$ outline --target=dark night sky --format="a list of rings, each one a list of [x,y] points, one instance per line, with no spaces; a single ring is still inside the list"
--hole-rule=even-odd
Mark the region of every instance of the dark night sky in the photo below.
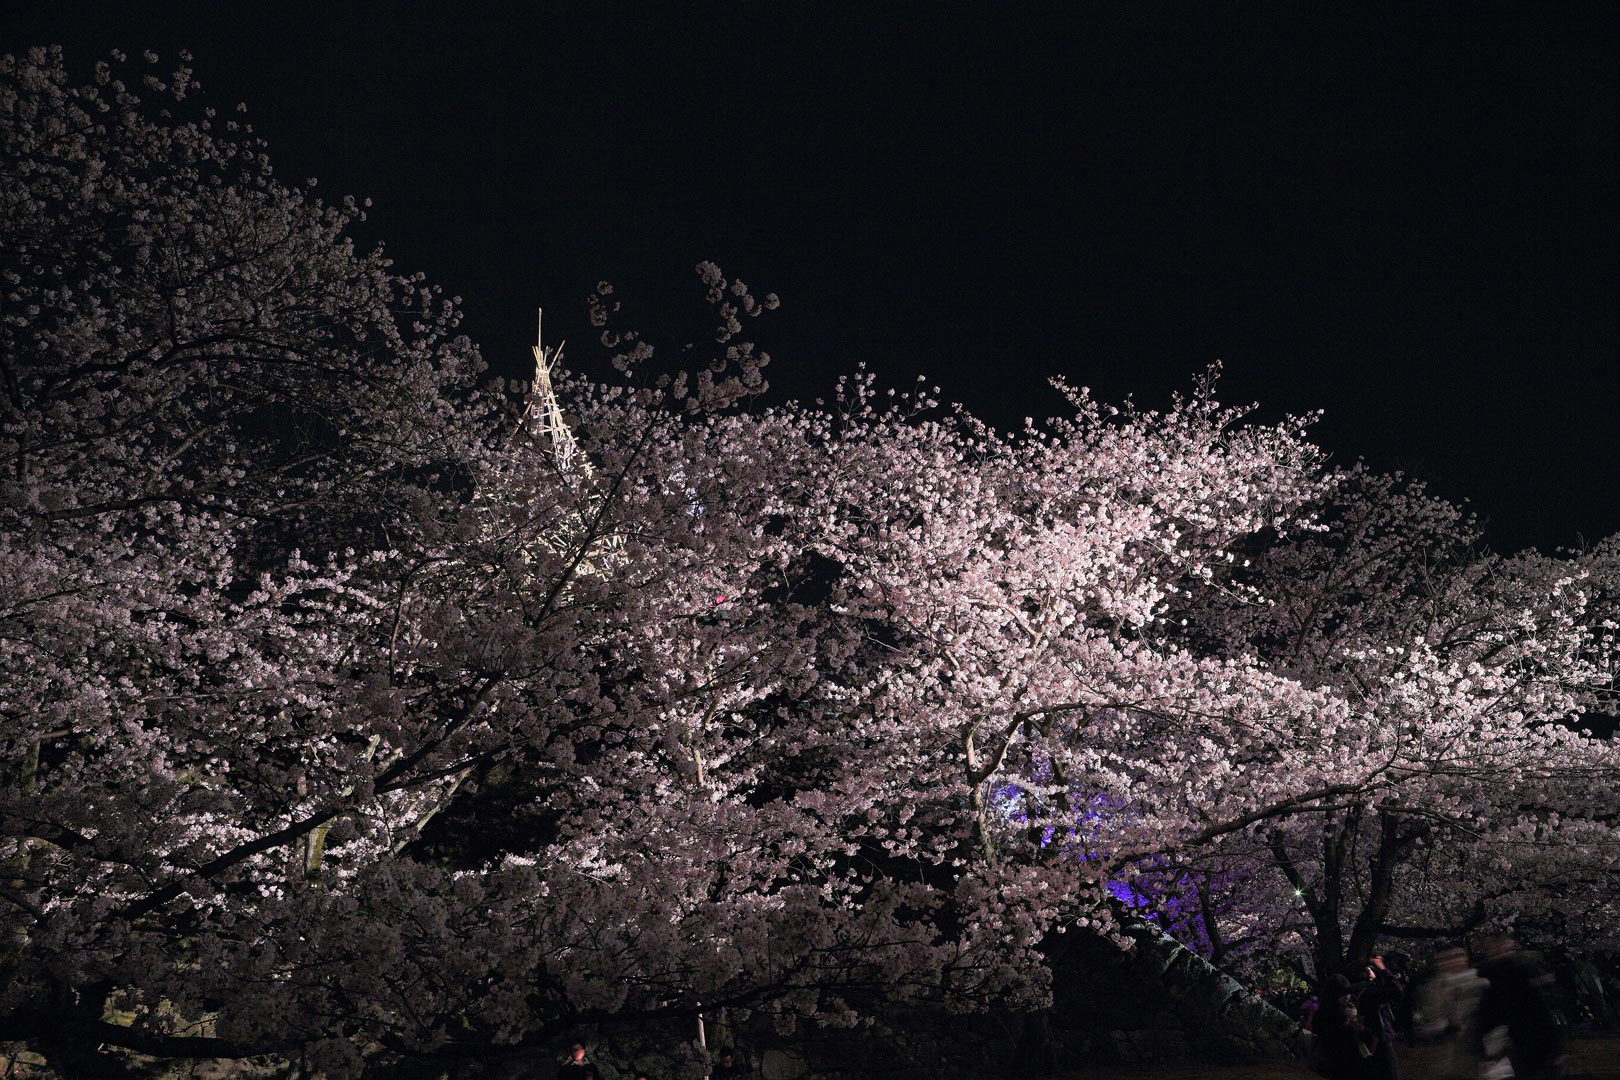
[[[284,178],[320,177],[325,194],[373,196],[371,228],[401,263],[465,297],[466,326],[499,371],[524,374],[535,305],[547,306],[548,337],[584,341],[582,296],[607,277],[647,326],[700,297],[690,267],[705,257],[785,301],[760,331],[776,393],[813,397],[861,359],[901,385],[922,374],[997,423],[1058,410],[1050,374],[1157,406],[1213,359],[1226,362],[1225,397],[1279,411],[1327,410],[1317,435],[1339,458],[1410,469],[1486,514],[1498,546],[1559,545],[1620,530],[1620,448],[1610,424],[1620,393],[1620,20],[1604,5],[1410,4],[1324,19],[1314,5],[663,5],[335,5],[314,15],[283,4],[37,4],[0,14],[0,50],[60,42],[82,72],[108,48],[192,50],[209,99],[222,107],[244,99]]]

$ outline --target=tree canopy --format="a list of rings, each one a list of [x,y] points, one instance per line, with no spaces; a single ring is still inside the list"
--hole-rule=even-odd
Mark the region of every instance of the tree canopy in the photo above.
[[[849,1023],[898,998],[958,1009],[1043,1003],[1050,934],[1113,932],[1116,896],[1130,896],[1235,962],[1259,943],[1330,966],[1363,957],[1382,935],[1444,930],[1520,911],[1614,927],[1616,755],[1582,726],[1613,680],[1614,547],[1564,557],[1489,554],[1456,509],[1392,478],[1328,469],[1302,417],[1268,424],[1217,402],[1212,376],[1162,411],[1111,407],[1063,386],[1064,417],[1008,433],[857,372],[824,404],[757,404],[767,357],[740,339],[743,321],[775,305],[707,263],[698,268],[718,329],[705,366],[660,374],[644,340],[615,330],[606,286],[591,301],[616,362],[601,375],[554,373],[574,442],[566,456],[524,413],[524,393],[489,383],[450,299],[349,238],[364,207],[281,182],[249,129],[200,103],[188,71],[117,63],[77,86],[54,52],[0,61],[0,681],[1,1039],[28,1041],[65,1074],[105,1075],[110,1047],[156,1058],[272,1056],[338,1075],[385,1074],[402,1063],[471,1061],[556,1042],[582,1024],[629,1024],[722,1006],[792,1022]]]

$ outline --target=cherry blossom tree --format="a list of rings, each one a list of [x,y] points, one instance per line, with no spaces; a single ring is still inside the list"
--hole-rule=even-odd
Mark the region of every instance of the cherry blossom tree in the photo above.
[[[1341,474],[1314,527],[1267,546],[1229,577],[1227,590],[1209,590],[1186,606],[1187,637],[1201,653],[1258,658],[1276,672],[1332,695],[1337,709],[1290,733],[1266,768],[1292,767],[1284,754],[1333,771],[1332,792],[1180,857],[1181,911],[1195,912],[1216,951],[1237,940],[1268,955],[1309,955],[1319,973],[1364,963],[1381,943],[1458,937],[1483,924],[1556,912],[1569,936],[1597,944],[1613,938],[1617,761],[1611,741],[1593,735],[1588,714],[1608,702],[1613,673],[1611,556],[1603,549],[1575,559],[1529,552],[1506,559],[1482,548],[1475,521],[1414,483],[1357,467]]]
[[[311,839],[332,805],[396,806],[420,783],[387,757],[407,735],[387,692],[351,663],[355,629],[372,623],[388,548],[416,543],[480,454],[482,408],[468,393],[481,365],[467,341],[453,337],[455,310],[419,281],[398,276],[381,253],[356,254],[344,231],[363,211],[351,202],[329,207],[276,181],[247,129],[204,108],[186,123],[171,119],[196,89],[186,69],[164,75],[149,56],[145,104],[111,66],[99,65],[91,86],[70,85],[58,55],[3,60],[4,253],[0,364],[3,381],[0,611],[5,686],[0,742],[9,767],[0,805],[6,843],[7,973],[0,1009],[7,1037],[36,1038],[65,1072],[102,1041],[166,1052],[174,1035],[109,1028],[102,1014],[116,991],[138,1012],[164,1007],[201,1017],[207,981],[184,974],[220,962],[213,949],[246,948],[284,916],[292,847]]]
[[[1165,804],[1162,816],[1144,792],[1223,757],[1227,748],[1211,739],[1212,728],[1273,698],[1291,698],[1299,688],[1253,665],[1200,659],[1172,641],[1164,625],[1171,598],[1208,580],[1234,541],[1261,527],[1276,526],[1317,489],[1316,455],[1295,419],[1276,427],[1242,426],[1243,411],[1220,408],[1208,384],[1164,414],[1119,411],[1096,404],[1083,390],[1067,392],[1074,415],[1006,438],[964,419],[965,435],[945,425],[903,423],[891,412],[857,424],[860,446],[844,443],[844,468],[862,469],[882,454],[886,485],[830,474],[824,486],[846,513],[824,555],[846,569],[840,603],[883,627],[893,659],[877,707],[895,726],[953,750],[933,758],[950,773],[931,782],[960,789],[973,808],[979,857],[998,863],[1012,834],[1042,836],[1051,828],[1075,834],[1060,847],[1132,849],[1178,843],[1189,827],[1189,806]],[[856,394],[863,418],[867,413],[864,384]],[[1078,817],[1094,823],[1075,832]]]
[[[1041,946],[1055,930],[1111,931],[1109,889],[1144,887],[1190,861],[1273,856],[1309,896],[1322,953],[1354,954],[1368,938],[1348,905],[1321,919],[1331,887],[1308,860],[1308,831],[1324,823],[1358,839],[1392,819],[1398,856],[1434,851],[1424,875],[1393,874],[1367,932],[1384,932],[1395,910],[1440,912],[1448,855],[1433,829],[1485,832],[1502,859],[1565,858],[1571,877],[1606,869],[1568,851],[1612,825],[1589,784],[1610,760],[1567,725],[1607,677],[1597,583],[1615,578],[1606,551],[1577,562],[1454,558],[1432,582],[1404,555],[1368,570],[1339,518],[1314,532],[1307,512],[1334,488],[1300,418],[1267,425],[1216,402],[1212,378],[1162,412],[1112,408],[1064,387],[1065,417],[1000,433],[917,389],[890,395],[863,373],[841,382],[830,404],[754,405],[768,358],[738,335],[774,299],[701,264],[717,332],[692,372],[663,371],[644,340],[616,328],[611,289],[591,298],[615,375],[542,371],[561,405],[537,423],[523,394],[487,384],[451,301],[348,238],[364,207],[282,184],[247,128],[200,105],[188,71],[127,77],[122,61],[73,86],[58,55],[41,51],[1,63],[0,448],[1,895],[6,917],[0,1039],[26,1039],[66,1075],[103,1075],[150,1057],[256,1057],[335,1076],[441,1068],[549,1046],[581,1026],[684,1020],[716,1006],[790,1023],[848,1024],[898,999],[960,1009],[1045,1000]],[[1434,506],[1383,501],[1381,535],[1454,529]],[[1515,815],[1471,794],[1516,779]]]
[[[0,710],[6,922],[0,1038],[29,1040],[63,1074],[104,1075],[121,1067],[100,1046],[157,1057],[272,1056],[332,1075],[544,1045],[578,1023],[689,1015],[708,1004],[844,1022],[874,1001],[914,995],[960,1006],[1039,995],[1044,900],[975,867],[938,882],[897,877],[868,858],[898,818],[949,835],[954,819],[878,768],[896,735],[862,706],[874,646],[863,627],[818,598],[823,463],[843,458],[835,420],[812,409],[735,413],[766,359],[732,338],[742,319],[770,305],[704,265],[724,349],[696,376],[637,381],[644,345],[620,356],[630,383],[566,385],[578,432],[576,467],[478,386],[479,357],[455,332],[455,306],[346,238],[360,206],[329,206],[276,180],[248,130],[197,105],[190,73],[149,67],[139,94],[113,65],[74,87],[57,55],[41,51],[3,63],[5,404],[0,609],[7,694]]]
[[[1491,555],[1460,511],[1399,480],[1358,471],[1322,478],[1296,428],[1233,430],[1239,414],[1217,408],[1206,389],[1168,414],[1111,417],[1074,394],[1079,418],[1006,443],[981,430],[968,449],[951,442],[911,470],[889,460],[896,483],[850,519],[832,557],[850,569],[848,604],[883,627],[897,666],[879,703],[901,727],[960,745],[958,755],[936,755],[935,787],[962,786],[976,822],[976,855],[985,864],[1080,865],[1080,891],[1155,902],[1174,926],[1197,932],[1215,958],[1307,953],[1321,972],[1365,961],[1381,940],[1457,935],[1485,919],[1542,918],[1591,941],[1614,909],[1616,757],[1611,742],[1592,737],[1586,717],[1611,691],[1613,663],[1613,549],[1579,559]],[[885,452],[922,443],[928,429],[892,427],[880,436]],[[1096,923],[1077,894],[1062,919]],[[978,475],[960,488],[963,451]]]
[[[478,354],[454,334],[455,306],[346,238],[359,206],[328,206],[277,181],[247,129],[204,108],[176,121],[197,90],[187,71],[144,76],[144,103],[111,65],[88,87],[71,86],[57,55],[5,60],[4,565],[6,952],[0,1035],[30,1039],[60,1071],[104,1075],[103,1044],[157,1056],[279,1055],[334,1074],[437,1053],[454,1058],[545,1039],[591,1017],[680,1014],[703,1000],[841,1017],[862,988],[936,989],[948,967],[961,997],[996,986],[995,949],[929,929],[936,897],[819,868],[860,806],[796,807],[790,786],[766,799],[773,697],[803,703],[822,644],[796,605],[772,597],[793,538],[761,532],[753,507],[802,431],[798,420],[724,421],[716,410],[756,384],[760,357],[731,344],[737,378],[699,377],[646,392],[580,388],[581,442],[595,469],[568,471],[476,389]],[[524,813],[486,844],[443,842],[503,775],[525,795]],[[736,282],[725,282],[723,326],[758,306]]]

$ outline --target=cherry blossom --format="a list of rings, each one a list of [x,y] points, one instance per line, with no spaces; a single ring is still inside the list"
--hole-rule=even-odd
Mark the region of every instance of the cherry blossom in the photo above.
[[[948,1009],[1039,1008],[1048,998],[1042,946],[1054,932],[1115,933],[1115,898],[1203,885],[1212,945],[1282,930],[1323,964],[1358,956],[1403,918],[1443,921],[1508,903],[1569,918],[1613,880],[1613,752],[1579,728],[1613,677],[1613,547],[1566,559],[1477,552],[1456,511],[1386,480],[1329,474],[1302,417],[1266,424],[1218,402],[1213,372],[1162,411],[1111,407],[1060,383],[1061,417],[1005,433],[935,401],[926,383],[892,395],[859,370],[822,403],[761,403],[768,356],[738,335],[775,303],[706,262],[697,271],[716,331],[683,375],[616,321],[616,294],[603,282],[589,304],[612,359],[599,377],[547,365],[537,388],[491,384],[449,298],[350,238],[364,205],[282,183],[244,123],[215,115],[185,69],[117,62],[76,87],[54,52],[0,61],[0,377],[0,674],[0,904],[5,912],[0,1039],[27,1039],[64,1075],[96,1075],[109,1051],[182,1058],[270,1055],[339,1077],[549,1048],[578,1029],[688,1019],[712,1008],[792,1024],[853,1024],[900,1000]],[[1523,873],[1547,888],[1492,891]]]

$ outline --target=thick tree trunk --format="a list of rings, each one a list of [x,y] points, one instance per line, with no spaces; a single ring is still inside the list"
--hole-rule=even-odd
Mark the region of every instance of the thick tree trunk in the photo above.
[[[1014,1071],[1021,1076],[1037,1076],[1048,1075],[1057,1069],[1056,1055],[1050,1032],[1050,1009],[1024,1015],[1022,1021],[1014,1052]]]
[[[1350,808],[1341,818],[1330,812],[1323,819],[1321,879],[1313,883],[1306,879],[1288,850],[1285,839],[1280,832],[1272,836],[1270,844],[1275,863],[1290,883],[1306,908],[1315,931],[1312,953],[1316,979],[1323,980],[1334,974],[1343,973],[1349,958],[1342,925],[1343,899],[1351,840],[1359,826],[1362,812],[1360,808]]]
[[[1359,967],[1367,964],[1375,952],[1381,929],[1389,914],[1396,871],[1403,857],[1415,841],[1414,837],[1401,835],[1397,815],[1382,810],[1379,815],[1380,829],[1379,844],[1369,864],[1369,886],[1368,895],[1354,926],[1349,944],[1347,962]]]

